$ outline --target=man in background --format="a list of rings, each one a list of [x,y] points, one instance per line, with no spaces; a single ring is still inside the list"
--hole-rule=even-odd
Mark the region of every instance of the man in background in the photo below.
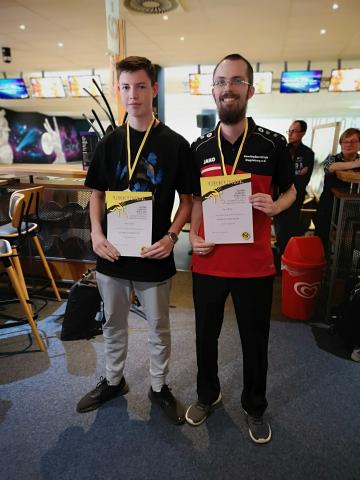
[[[288,148],[293,162],[295,175],[294,180],[297,196],[295,201],[290,208],[282,212],[274,218],[274,222],[278,248],[281,255],[284,251],[286,246],[290,238],[293,236],[303,235],[304,233],[300,220],[301,209],[306,195],[306,189],[311,177],[314,165],[314,152],[308,147],[302,143],[302,139],[306,133],[307,129],[307,123],[302,120],[295,120],[290,126],[288,132]]]

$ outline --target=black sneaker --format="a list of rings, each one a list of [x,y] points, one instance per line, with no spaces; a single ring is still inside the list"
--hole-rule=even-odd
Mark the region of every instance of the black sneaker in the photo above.
[[[171,392],[167,385],[163,385],[163,386],[160,392],[154,392],[151,386],[148,395],[150,400],[154,403],[158,404],[172,423],[179,425],[183,424],[185,421],[184,413],[185,413],[183,405],[177,401]]]
[[[186,411],[185,418],[188,423],[193,426],[198,426],[202,424],[214,410],[222,405],[222,396],[220,391],[218,398],[211,404],[203,404],[198,401],[190,405]]]
[[[270,442],[272,435],[271,429],[269,423],[265,420],[263,416],[259,417],[255,417],[250,415],[246,413],[248,428],[249,426],[249,434],[252,441],[258,444],[264,444]]]
[[[86,394],[79,402],[76,409],[78,413],[83,413],[91,411],[97,409],[101,405],[107,401],[119,396],[125,395],[130,390],[123,376],[119,384],[120,385],[112,386],[114,385],[109,385],[106,378],[100,377],[100,381],[93,390]]]

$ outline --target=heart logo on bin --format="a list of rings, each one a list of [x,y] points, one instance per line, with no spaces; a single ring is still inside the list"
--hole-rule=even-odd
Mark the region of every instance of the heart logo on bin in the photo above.
[[[309,299],[313,298],[318,294],[320,286],[320,282],[315,282],[311,284],[304,282],[296,282],[294,285],[294,290],[296,294],[303,298]]]

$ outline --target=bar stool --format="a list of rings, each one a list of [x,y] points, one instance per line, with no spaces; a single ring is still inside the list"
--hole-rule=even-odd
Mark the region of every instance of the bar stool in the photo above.
[[[11,284],[15,291],[23,310],[29,324],[31,328],[37,344],[42,352],[46,352],[46,348],[38,330],[36,323],[32,315],[32,312],[30,306],[27,302],[25,297],[24,292],[17,274],[13,264],[15,257],[13,253],[13,250],[10,244],[7,240],[0,239],[0,260],[4,267],[9,277]]]
[[[9,216],[11,219],[11,223],[0,226],[0,238],[7,240],[11,243],[14,266],[22,289],[26,300],[29,300],[27,289],[17,251],[18,246],[25,240],[27,236],[31,236],[39,255],[46,273],[48,277],[57,300],[61,303],[61,298],[57,287],[37,235],[38,228],[38,224],[31,220],[38,219],[38,213],[41,194],[43,190],[42,186],[30,188],[16,191],[11,195],[9,203]]]

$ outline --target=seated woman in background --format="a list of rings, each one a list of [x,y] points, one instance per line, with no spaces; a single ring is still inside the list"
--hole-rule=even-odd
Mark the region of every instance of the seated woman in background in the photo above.
[[[336,176],[336,172],[340,171],[351,170],[360,171],[360,154],[358,153],[360,149],[360,130],[356,128],[349,128],[343,132],[340,138],[339,143],[341,147],[341,153],[333,155],[331,154],[324,160],[324,168],[325,174],[323,191],[320,198],[317,210],[315,234],[321,238],[326,254],[328,254],[329,246],[329,238],[333,201],[334,197],[331,188],[349,189],[349,183],[342,181]]]

